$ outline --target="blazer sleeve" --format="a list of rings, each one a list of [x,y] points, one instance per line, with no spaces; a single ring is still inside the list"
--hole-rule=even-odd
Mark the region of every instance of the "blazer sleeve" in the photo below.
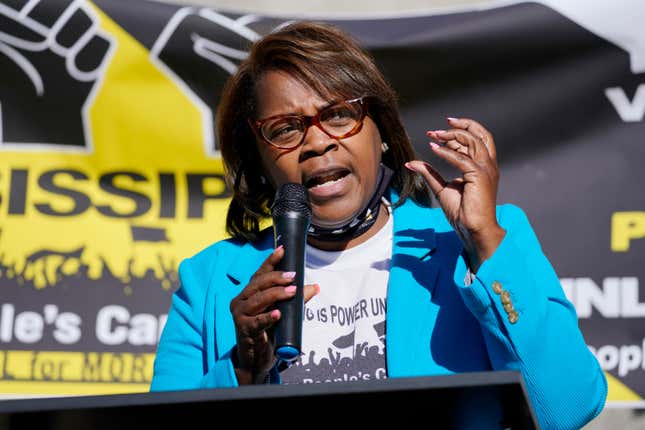
[[[466,267],[462,258],[458,263],[454,278],[464,302],[480,323],[492,366],[495,370],[519,370],[523,376],[541,427],[547,429],[577,429],[595,417],[603,408],[607,391],[606,379],[597,361],[587,347],[579,327],[575,308],[566,298],[555,271],[544,254],[524,212],[516,206],[505,205],[498,208],[498,221],[507,233],[495,253],[481,265],[472,283],[465,286]]]
[[[182,262],[179,267],[180,287],[173,295],[170,311],[158,345],[150,391],[159,391],[197,389],[211,387],[237,386],[237,381],[230,357],[230,351],[214,360],[214,364],[209,366],[204,331],[204,311],[207,301],[207,293],[213,265],[218,253],[212,248]]]

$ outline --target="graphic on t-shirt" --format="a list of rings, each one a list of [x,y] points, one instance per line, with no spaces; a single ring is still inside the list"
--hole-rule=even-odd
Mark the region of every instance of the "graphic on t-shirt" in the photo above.
[[[292,366],[281,373],[282,383],[311,383],[352,381],[382,379],[386,378],[385,361],[385,298],[362,298],[355,305],[346,307],[333,305],[321,307],[312,307],[306,306],[304,318],[303,337],[303,355]],[[325,337],[332,332],[336,337]]]

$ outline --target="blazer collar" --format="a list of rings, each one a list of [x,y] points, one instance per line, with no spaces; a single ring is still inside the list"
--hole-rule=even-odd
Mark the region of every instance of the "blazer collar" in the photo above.
[[[412,199],[407,199],[404,203],[394,209],[394,232],[387,298],[386,327],[386,361],[389,377],[416,376],[432,373],[433,361],[428,359],[428,349],[437,308],[432,301],[440,278],[441,266],[440,250],[441,242],[436,232],[438,219],[442,212],[417,205]],[[398,195],[392,191],[390,200],[394,205],[398,200]]]

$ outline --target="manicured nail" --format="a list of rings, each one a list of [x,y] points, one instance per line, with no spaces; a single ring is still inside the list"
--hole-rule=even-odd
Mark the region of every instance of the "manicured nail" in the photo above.
[[[284,289],[286,293],[291,294],[295,293],[295,292],[297,288],[295,285],[290,285],[292,286],[288,286]]]
[[[446,131],[444,130],[434,130],[430,132],[436,134],[444,133]]]
[[[282,275],[283,278],[286,279],[293,279],[297,273],[292,271],[293,272],[284,272]]]
[[[436,149],[440,147],[439,146],[437,143],[433,142],[429,142],[429,143],[432,148],[432,149]]]
[[[273,252],[274,254],[278,252],[279,250],[283,249],[283,245],[279,245],[279,246],[275,248]]]
[[[446,117],[446,120],[451,121],[458,121],[458,119],[454,117]]]
[[[409,162],[405,162],[407,163],[404,163],[404,166],[410,170],[413,170],[410,163]]]
[[[278,320],[280,317],[280,311],[276,309],[277,310],[274,310],[270,313],[270,317],[274,320]]]

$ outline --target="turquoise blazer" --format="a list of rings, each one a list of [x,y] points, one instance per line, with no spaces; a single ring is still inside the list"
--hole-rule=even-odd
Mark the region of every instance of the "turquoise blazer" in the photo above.
[[[465,286],[467,271],[461,242],[440,209],[423,207],[408,198],[404,204],[394,209],[394,239],[386,307],[386,365],[389,378],[440,375],[483,370],[516,370],[521,372],[541,427],[547,429],[579,428],[598,414],[604,405],[607,388],[605,377],[595,358],[588,349],[579,328],[575,309],[565,297],[557,276],[544,254],[523,210],[511,205],[497,206],[498,223],[507,231],[505,237],[493,255],[482,264],[472,283]],[[257,244],[226,240],[216,243],[181,263],[179,271],[182,286],[174,294],[170,311],[158,347],[151,390],[174,390],[238,386],[230,356],[236,341],[234,324],[229,307],[231,300],[240,293],[256,270],[273,250],[273,234],[268,234]],[[512,304],[513,311],[505,311],[502,295]]]

